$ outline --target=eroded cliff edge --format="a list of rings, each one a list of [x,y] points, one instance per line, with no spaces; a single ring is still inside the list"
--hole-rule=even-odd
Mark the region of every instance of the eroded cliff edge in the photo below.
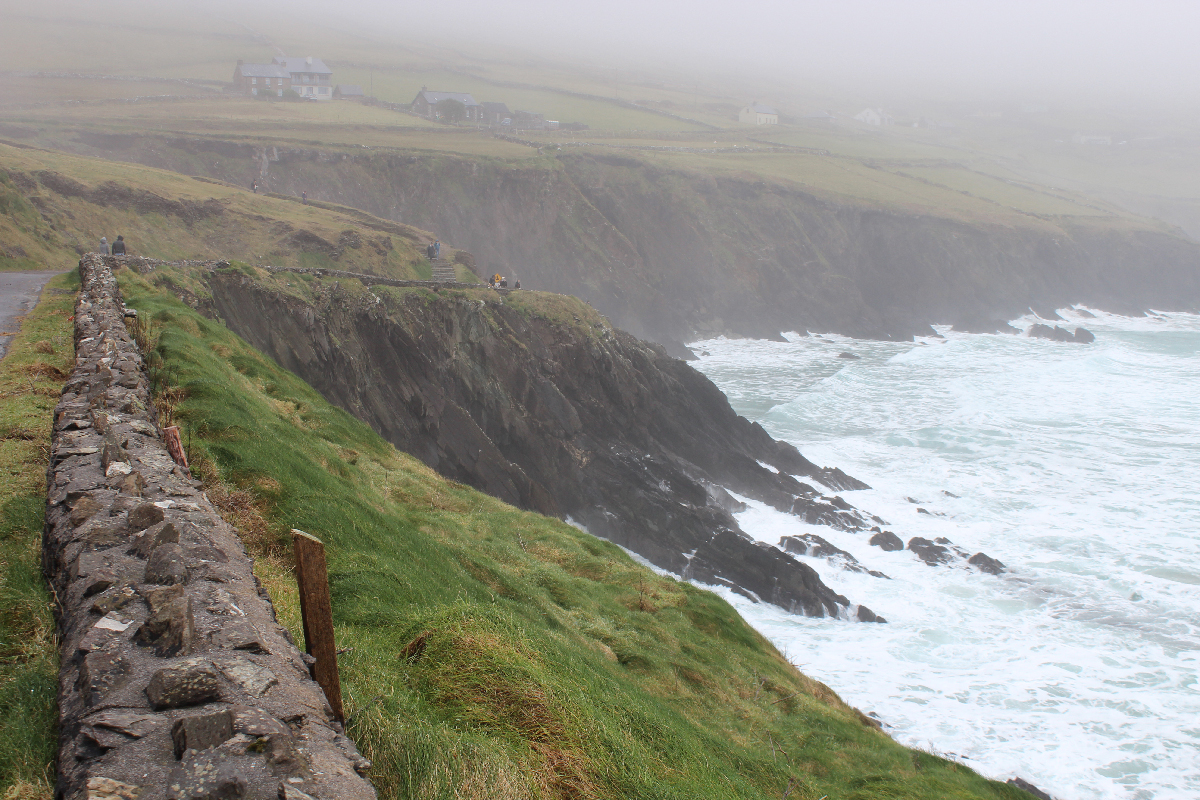
[[[724,395],[704,376],[659,348],[614,328],[594,310],[570,298],[527,292],[396,290],[339,281],[310,282],[311,298],[301,297],[233,268],[207,270],[212,312],[244,338],[391,441],[444,474],[519,506],[577,521],[596,534],[629,548],[662,568],[695,580],[727,585],[744,594],[811,616],[877,618],[868,608],[856,607],[822,583],[815,571],[775,547],[755,542],[740,530],[731,512],[740,505],[724,488],[784,510],[822,493],[792,476],[806,477],[830,491],[864,487],[838,470],[817,467],[788,444],[773,440],[762,428],[735,414]]]
[[[994,217],[915,211],[901,204],[869,203],[781,179],[769,181],[750,173],[673,168],[628,154],[597,149],[519,161],[418,152],[352,151],[143,134],[79,134],[77,141],[56,143],[68,149],[246,184],[246,176],[266,168],[271,191],[346,205],[430,231],[475,255],[481,271],[519,277],[525,287],[575,295],[592,303],[620,327],[684,353],[681,343],[716,334],[771,338],[783,331],[835,332],[863,338],[908,339],[938,323],[975,325],[1080,303],[1128,314],[1148,309],[1193,310],[1200,304],[1200,245],[1154,221],[1131,217],[1035,215],[996,205]]]

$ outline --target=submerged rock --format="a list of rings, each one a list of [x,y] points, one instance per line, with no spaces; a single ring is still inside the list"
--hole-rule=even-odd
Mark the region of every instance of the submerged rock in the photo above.
[[[779,541],[779,546],[787,552],[796,554],[829,559],[835,559],[841,562],[845,569],[855,572],[869,574],[875,577],[888,578],[888,576],[880,572],[868,569],[859,563],[857,559],[849,553],[836,547],[821,537],[814,534],[802,534],[798,536],[785,536]]]
[[[921,537],[913,537],[908,541],[907,549],[913,552],[925,563],[934,566],[949,563],[953,558],[952,552],[946,547]]]
[[[905,548],[904,542],[894,533],[890,531],[881,531],[874,534],[869,541],[870,545],[877,546],[886,551],[890,552],[904,550]]]
[[[1062,342],[1089,343],[1093,342],[1095,338],[1093,334],[1085,328],[1079,327],[1073,333],[1059,326],[1052,327],[1037,322],[1029,329],[1028,335],[1033,338],[1039,338]]]
[[[1006,571],[1005,565],[998,560],[979,552],[972,556],[967,562],[976,567],[983,572],[994,575],[999,575]]]

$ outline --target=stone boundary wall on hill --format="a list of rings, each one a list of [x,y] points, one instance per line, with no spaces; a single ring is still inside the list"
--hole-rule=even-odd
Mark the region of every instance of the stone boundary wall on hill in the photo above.
[[[62,659],[59,692],[60,740],[56,797],[65,800],[201,800],[218,798],[373,800],[377,795],[364,775],[369,766],[336,722],[321,690],[309,674],[309,662],[276,620],[271,602],[252,573],[252,562],[234,529],[224,523],[195,480],[172,460],[159,432],[142,359],[123,322],[124,307],[110,266],[118,261],[89,253],[79,263],[82,285],[75,312],[76,364],[55,410],[42,563],[57,600]]]

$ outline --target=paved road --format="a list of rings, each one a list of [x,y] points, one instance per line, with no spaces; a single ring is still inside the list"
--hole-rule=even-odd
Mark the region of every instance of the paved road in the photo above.
[[[0,359],[6,354],[11,337],[19,330],[21,316],[29,312],[36,304],[42,289],[49,279],[56,274],[52,272],[0,272]]]

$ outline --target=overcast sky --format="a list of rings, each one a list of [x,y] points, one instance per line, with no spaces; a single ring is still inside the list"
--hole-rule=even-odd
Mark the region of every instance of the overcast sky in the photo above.
[[[685,2],[678,0],[610,0],[572,3],[561,0],[438,0],[434,2],[354,0],[337,5],[339,16],[348,12],[377,23],[384,20],[406,35],[451,36],[461,42],[477,39],[571,55],[601,64],[639,54],[649,61],[775,72],[787,77],[835,80],[863,89],[874,86],[891,91],[950,89],[956,94],[1002,90],[1098,95],[1192,102],[1200,83],[1200,0],[752,0]]]

